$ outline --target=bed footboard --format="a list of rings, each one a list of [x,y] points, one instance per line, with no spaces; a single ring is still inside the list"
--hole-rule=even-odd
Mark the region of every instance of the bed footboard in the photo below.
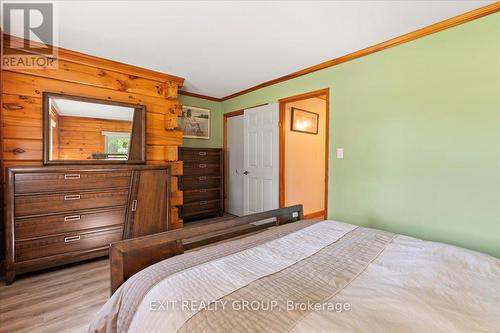
[[[111,293],[113,293],[130,277],[141,270],[155,263],[182,253],[186,250],[257,231],[273,226],[303,220],[303,205],[297,205],[240,217],[224,221],[169,231],[121,241],[111,244],[110,251]]]

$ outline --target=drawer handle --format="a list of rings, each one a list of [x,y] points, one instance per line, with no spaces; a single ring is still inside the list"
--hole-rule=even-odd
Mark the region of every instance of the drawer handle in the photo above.
[[[207,165],[205,164],[199,164],[199,168],[206,168]]]
[[[199,205],[205,205],[209,202],[207,201],[201,201],[200,200]]]
[[[208,190],[206,189],[199,189],[200,194],[201,193],[204,193]]]
[[[200,181],[204,181],[208,178],[205,176],[200,176],[199,179]]]
[[[132,211],[136,211],[137,209],[137,200],[133,200],[132,203],[131,211],[132,209]]]
[[[198,154],[201,156],[205,156],[208,154],[205,152],[199,152]]]
[[[81,215],[69,215],[71,216],[66,216],[64,217],[64,221],[67,222],[77,221],[81,219]]]
[[[65,180],[67,180],[80,179],[81,178],[80,174],[65,174],[64,177]]]
[[[27,152],[24,149],[20,148],[14,148],[12,151],[12,152],[14,155],[18,155]]]
[[[73,195],[65,195],[64,198],[65,201],[73,200],[77,200],[81,199],[81,195],[79,194],[75,194]]]
[[[64,240],[65,243],[76,241],[80,240],[81,238],[81,236],[79,235],[75,236],[73,236],[65,237]]]

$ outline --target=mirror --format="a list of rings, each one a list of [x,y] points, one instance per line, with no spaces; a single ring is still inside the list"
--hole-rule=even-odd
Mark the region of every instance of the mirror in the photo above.
[[[43,109],[44,125],[44,164],[113,163],[145,163],[146,143],[145,126],[146,106],[52,93],[44,93],[44,105]]]

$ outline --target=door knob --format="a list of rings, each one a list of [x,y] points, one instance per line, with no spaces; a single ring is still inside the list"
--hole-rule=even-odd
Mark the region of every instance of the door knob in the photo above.
[[[248,171],[244,171],[243,173],[244,175],[248,175],[249,172]]]

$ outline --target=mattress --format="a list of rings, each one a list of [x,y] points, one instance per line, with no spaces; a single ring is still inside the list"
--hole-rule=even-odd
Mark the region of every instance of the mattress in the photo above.
[[[302,221],[272,228],[261,233],[173,257],[153,265],[134,275],[121,286],[97,314],[89,328],[89,332],[494,332],[500,331],[500,260],[487,255],[440,243],[430,242],[374,229],[360,227],[340,222],[327,220],[314,222]]]

